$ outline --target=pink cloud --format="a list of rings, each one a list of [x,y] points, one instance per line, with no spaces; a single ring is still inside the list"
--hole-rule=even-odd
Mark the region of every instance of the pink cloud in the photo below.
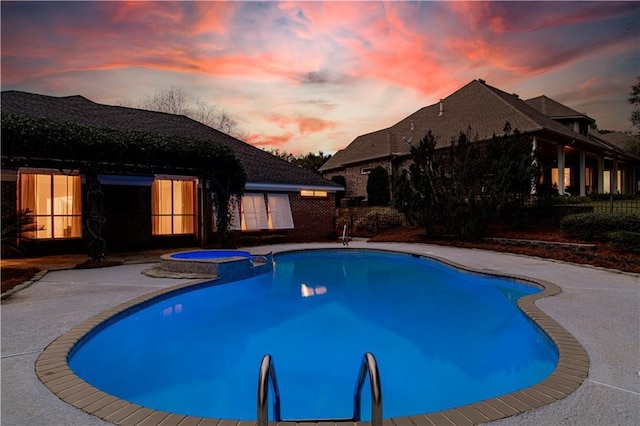
[[[285,128],[291,126],[295,126],[301,134],[305,135],[308,134],[321,132],[330,129],[336,128],[338,124],[337,122],[322,119],[314,117],[298,116],[287,116],[279,114],[275,114],[268,117],[267,120],[281,128]]]
[[[295,134],[288,132],[281,135],[265,135],[264,133],[256,134],[252,134],[247,137],[245,141],[253,145],[259,147],[277,147],[286,144],[292,140]]]

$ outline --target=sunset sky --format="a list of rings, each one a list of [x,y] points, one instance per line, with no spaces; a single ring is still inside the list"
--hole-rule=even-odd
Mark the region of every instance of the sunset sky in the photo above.
[[[1,90],[19,90],[57,96],[81,95],[96,102],[108,104],[135,104],[170,86],[181,87],[188,96],[220,107],[237,120],[252,145],[297,154],[322,151],[329,154],[347,146],[358,135],[388,127],[424,106],[430,105],[479,77],[491,85],[526,99],[544,94],[594,118],[599,129],[626,130],[630,129],[628,95],[640,72],[640,2],[437,2],[433,1],[349,2],[340,1],[294,2],[195,1],[173,2],[10,2],[2,1],[1,18]]]

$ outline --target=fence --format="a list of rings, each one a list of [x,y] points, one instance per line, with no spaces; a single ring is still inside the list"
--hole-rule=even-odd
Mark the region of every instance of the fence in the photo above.
[[[349,235],[367,237],[376,235],[385,230],[410,227],[416,225],[409,221],[405,215],[392,208],[370,207],[349,207],[337,209],[335,228],[341,232],[345,223],[348,228]],[[552,204],[548,206],[548,210],[537,210],[538,220],[534,216],[533,223],[548,222],[552,215],[556,217],[550,221],[557,224],[560,218],[566,215],[587,212],[626,214],[640,214],[640,197],[630,197],[601,195],[596,198],[576,197],[568,197],[564,199],[557,200]],[[536,207],[536,201],[526,203],[530,207]]]

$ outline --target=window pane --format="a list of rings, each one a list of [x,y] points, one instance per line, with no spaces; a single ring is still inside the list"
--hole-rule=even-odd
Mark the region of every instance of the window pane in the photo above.
[[[269,212],[268,219],[269,229],[290,229],[294,227],[291,212],[288,195],[284,194],[268,194],[268,204]]]
[[[261,194],[247,194],[242,197],[242,230],[253,230],[268,229],[268,222],[264,200],[264,196]]]
[[[169,180],[160,180],[157,185],[158,193],[158,208],[157,212],[160,214],[172,214],[172,182]]]
[[[36,185],[35,189],[36,193],[35,200],[35,209],[34,214],[41,215],[48,215],[52,214],[51,207],[52,203],[51,188],[51,175],[36,175]]]
[[[39,216],[35,218],[38,228],[45,227],[42,229],[37,230],[35,238],[43,239],[48,238],[53,238],[52,231],[52,218],[49,216]]]
[[[161,234],[171,234],[172,230],[172,223],[171,216],[159,216],[158,221],[159,226],[158,233]]]

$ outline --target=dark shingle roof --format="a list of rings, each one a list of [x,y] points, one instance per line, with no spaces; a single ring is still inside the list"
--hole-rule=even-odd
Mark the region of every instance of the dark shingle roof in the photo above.
[[[549,117],[554,119],[573,118],[580,118],[585,119],[590,122],[595,122],[595,120],[583,113],[581,113],[546,96],[542,95],[525,101],[526,103]]]
[[[403,142],[403,138],[412,138],[413,145],[426,135],[429,130],[435,135],[438,141],[437,147],[441,148],[446,146],[462,132],[470,131],[471,137],[483,140],[502,133],[507,120],[513,130],[517,129],[524,133],[544,133],[548,136],[563,140],[573,140],[593,146],[593,142],[552,119],[515,95],[507,93],[478,80],[474,80],[438,103],[422,108],[391,127],[357,137],[349,146],[335,154],[321,167],[321,171],[336,169],[368,159],[384,158],[390,155],[409,155],[410,145]]]
[[[5,91],[1,93],[2,113],[12,113],[38,117],[55,118],[92,126],[101,126],[118,129],[140,131],[175,136],[187,136],[206,139],[229,147],[240,159],[247,174],[247,184],[251,183],[317,187],[335,187],[340,190],[339,185],[314,173],[287,162],[269,153],[184,116],[124,107],[99,104],[80,96],[56,97],[17,91]]]

